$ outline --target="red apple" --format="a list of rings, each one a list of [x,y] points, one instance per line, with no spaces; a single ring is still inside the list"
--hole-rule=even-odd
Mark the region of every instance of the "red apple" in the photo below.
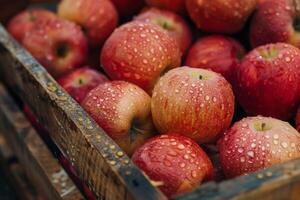
[[[98,46],[103,44],[105,40],[106,40],[116,27],[118,23],[118,14],[115,7],[110,0],[62,0],[58,7],[58,15],[63,18],[68,20],[73,21],[82,26],[88,38],[89,43],[93,46]]]
[[[40,23],[28,34],[24,37],[23,42],[25,48],[47,69],[50,74],[57,78],[71,71],[75,68],[80,67],[84,63],[86,59],[88,46],[87,45],[87,41],[84,35],[79,26],[78,27],[75,23],[64,20],[57,19],[53,20],[49,20],[44,23]]]
[[[185,0],[146,0],[146,3],[151,6],[158,7],[164,9],[170,10],[174,12],[180,13],[184,13],[185,11]]]
[[[82,103],[83,107],[107,133],[128,155],[131,155],[135,149],[139,146],[147,139],[152,136],[155,131],[152,122],[150,109],[151,99],[149,95],[136,85],[123,81],[113,81],[101,84],[89,92],[87,96]]]
[[[133,162],[148,176],[152,183],[160,188],[165,195],[169,197],[193,190],[196,187],[205,179],[211,179],[213,166],[205,152],[199,147],[197,143],[190,139],[181,135],[171,133],[163,135],[157,136],[145,142],[141,147],[137,149],[132,157]]]
[[[218,143],[220,154],[220,162],[226,176],[229,177],[233,177],[246,174],[281,163],[300,157],[300,133],[296,131],[293,127],[286,122],[274,118],[262,117],[248,117],[234,124],[233,127],[226,132],[224,137],[221,138]]]
[[[24,36],[34,28],[35,24],[39,23],[42,21],[47,21],[47,20],[56,18],[56,16],[54,13],[47,10],[41,9],[29,9],[31,10],[26,10],[21,12],[10,20],[8,23],[7,28],[8,31],[17,41],[22,42]]]
[[[134,83],[151,94],[152,89],[158,78],[168,70],[180,66],[181,55],[180,50],[175,40],[171,37],[160,27],[154,24],[137,21],[130,22],[116,29],[106,42],[102,50],[101,58],[101,62],[104,69],[111,78],[115,80],[123,80]]]
[[[258,47],[250,52],[243,60],[240,66],[236,71],[236,85],[235,87],[237,99],[246,112],[251,115],[260,115],[269,116],[285,120],[289,119],[296,111],[300,98],[299,92],[300,86],[300,50],[292,45],[281,43],[277,43]]]
[[[208,32],[223,33],[236,33],[242,29],[247,19],[254,10],[257,4],[257,0],[213,0],[186,0],[186,6],[189,14],[192,19],[197,26],[199,28],[203,30]]]
[[[169,35],[175,39],[177,41],[182,53],[183,53],[187,50],[191,43],[192,38],[191,31],[188,25],[182,17],[172,12],[166,10],[162,10],[155,8],[150,8],[136,17],[135,20],[148,22],[153,23],[160,26],[167,31]]]
[[[223,75],[228,81],[232,83],[234,75],[236,69],[240,63],[240,61],[245,54],[245,50],[239,42],[232,38],[220,35],[210,35],[212,36],[203,37],[199,39],[191,48],[188,53],[186,61],[186,65],[192,67],[199,68],[210,69]]]
[[[300,106],[299,106],[296,117],[296,128],[300,133]]]
[[[113,3],[117,9],[120,15],[126,17],[130,16],[136,13],[143,8],[144,4],[144,0],[112,0]]]
[[[230,84],[220,75],[209,70],[185,67],[181,67],[169,71],[161,78],[155,86],[153,93],[151,105],[154,124],[160,132],[174,132],[183,134],[186,136],[191,138],[200,143],[208,143],[216,141],[220,135],[229,127],[234,113],[234,96]]]
[[[300,29],[299,13],[297,13],[296,8],[300,6],[295,3],[299,1],[285,0],[266,0],[261,2],[252,20],[250,28],[250,38],[252,46],[254,47],[270,43],[281,42],[289,43],[298,47],[300,47],[300,37],[299,33]]]
[[[77,102],[81,103],[85,97],[88,93],[90,91],[100,84],[108,81],[108,79],[102,74],[95,70],[90,68],[88,65],[84,67],[76,70],[64,76],[58,80],[58,83],[74,98]]]

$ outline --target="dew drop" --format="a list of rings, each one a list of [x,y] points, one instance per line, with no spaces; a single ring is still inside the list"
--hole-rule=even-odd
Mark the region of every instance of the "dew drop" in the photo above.
[[[287,148],[288,146],[289,145],[285,142],[282,142],[281,145],[283,148]]]
[[[254,156],[254,152],[252,151],[248,151],[247,154],[249,157],[253,158]]]
[[[243,162],[241,163],[245,162],[245,157],[240,157],[240,162]]]
[[[240,153],[241,153],[245,150],[241,147],[240,148],[239,147],[237,151]]]

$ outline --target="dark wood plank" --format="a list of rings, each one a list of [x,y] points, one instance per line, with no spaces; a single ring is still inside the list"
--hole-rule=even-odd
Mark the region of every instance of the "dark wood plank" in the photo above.
[[[0,191],[4,189],[6,187],[11,186],[12,190],[9,190],[9,195],[6,196],[8,197],[3,196],[2,197],[0,193],[0,199],[3,200],[15,200],[19,199],[26,200],[42,200],[42,197],[39,196],[36,191],[29,182],[25,175],[25,173],[23,169],[5,140],[3,135],[4,134],[0,133],[0,180],[7,179],[7,182],[3,183],[3,181],[0,181]],[[4,172],[5,170],[5,174],[1,174]],[[13,191],[18,191],[17,193]],[[7,184],[5,185],[2,184]]]
[[[34,113],[44,125],[57,145],[75,166],[80,176],[89,186],[100,199],[110,199],[114,200],[123,199],[167,199],[164,195],[150,183],[141,171],[133,164],[129,158],[116,144],[87,114],[55,81],[45,70],[42,66],[37,63],[23,48],[10,37],[2,26],[0,26],[0,75],[2,80],[25,102],[29,105]]]
[[[24,168],[29,179],[31,179],[34,185],[44,197],[46,199],[50,200],[54,199],[63,200],[83,200],[83,197],[65,171],[51,153],[48,149],[46,145],[38,135],[31,125],[6,91],[4,87],[0,83],[0,130],[12,148]]]

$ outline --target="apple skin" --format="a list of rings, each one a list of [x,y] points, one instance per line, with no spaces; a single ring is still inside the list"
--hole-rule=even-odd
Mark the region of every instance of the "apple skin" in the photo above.
[[[46,21],[50,19],[54,19],[58,17],[54,14],[54,13],[47,10],[41,9],[32,9],[28,10],[25,10],[21,12],[14,17],[8,22],[7,29],[10,34],[19,42],[23,42],[22,41],[26,34],[32,30],[35,26],[35,24],[39,23],[42,21]]]
[[[105,41],[117,26],[118,24],[118,14],[116,9],[113,4],[110,0],[62,0],[58,7],[58,15],[62,18],[72,21],[78,24],[83,27],[87,36],[90,45],[94,47],[98,46],[102,46]]]
[[[151,106],[153,120],[156,127],[161,133],[170,132],[180,133],[195,140],[200,143],[208,143],[215,142],[218,138],[230,125],[234,111],[234,96],[231,86],[221,75],[209,70],[185,67],[181,67],[169,71],[165,75],[160,78],[153,91]]]
[[[198,39],[196,43],[191,47],[188,53],[185,64],[191,67],[198,68],[211,69],[211,70],[221,74],[231,83],[233,83],[234,76],[236,68],[239,66],[242,58],[245,54],[245,50],[243,46],[239,42],[234,39],[230,37],[219,35],[211,35]]]
[[[221,0],[200,0],[202,1],[196,0],[186,0],[186,7],[189,14],[191,18],[199,29],[203,30],[207,32],[222,33],[236,33],[242,29],[247,19],[254,10],[257,4],[257,0],[225,0],[227,1]]]
[[[300,106],[299,106],[296,116],[296,121],[295,119],[296,123],[296,128],[300,133]]]
[[[266,0],[261,2],[251,22],[250,29],[250,39],[252,47],[256,47],[262,45],[270,43],[281,42],[289,43],[298,47],[300,47],[300,35],[297,30],[299,25],[295,26],[294,27],[293,23],[297,18],[297,14],[295,9],[296,5],[293,4],[291,0],[275,0],[277,1],[270,0]]]
[[[236,79],[235,92],[238,102],[249,115],[260,115],[273,117],[284,120],[288,120],[295,114],[300,98],[299,92],[300,86],[300,50],[297,48],[291,45],[283,43],[277,43],[275,44],[270,44],[258,47],[250,52],[243,60],[240,66],[236,71]]]
[[[182,14],[186,12],[185,5],[185,0],[146,0],[146,3],[150,6],[157,7],[163,9],[169,10],[177,13]]]
[[[137,86],[128,82],[122,81],[112,81],[101,84],[94,89],[90,91],[82,103],[83,107],[99,125],[128,155],[132,154],[134,150],[155,133],[155,129],[152,122],[150,109],[151,107],[151,98],[147,93]]]
[[[58,82],[78,103],[81,103],[88,93],[90,91],[96,87],[100,84],[108,81],[107,77],[104,75],[95,70],[90,68],[89,66],[85,66],[85,67],[80,68],[64,76],[58,80]]]
[[[160,26],[167,31],[169,35],[175,39],[180,47],[182,53],[184,54],[191,44],[192,40],[192,36],[191,31],[188,25],[185,21],[181,16],[169,11],[155,8],[151,8],[147,10],[138,15],[134,20],[149,22]]]
[[[250,173],[262,169],[300,157],[300,133],[286,122],[270,117],[249,117],[245,118],[240,121],[235,123],[232,128],[230,128],[218,142],[218,144],[220,155],[220,162],[226,176],[230,178]]]
[[[82,66],[86,59],[88,48],[88,44],[86,39],[84,35],[79,26],[72,22],[67,21],[59,19],[49,20],[43,23],[36,24],[35,28],[24,37],[23,42],[24,47],[39,61],[54,78],[58,78],[78,67]]]
[[[127,17],[137,13],[138,11],[142,9],[145,3],[144,0],[112,0],[113,3],[117,9],[119,14],[122,16]]]
[[[168,70],[180,66],[181,59],[181,55],[179,47],[176,41],[171,37],[160,27],[151,23],[137,21],[133,21],[121,26],[115,30],[105,43],[101,55],[101,60],[102,66],[111,79],[116,80],[124,80],[133,83],[137,85],[149,93],[151,93],[154,85],[159,77]]]
[[[149,139],[139,148],[135,152],[132,157],[132,161],[147,175],[152,182],[158,186],[165,195],[169,197],[193,190],[196,187],[205,179],[211,179],[213,168],[212,164],[206,153],[202,150],[198,144],[189,138],[178,134],[168,133]]]

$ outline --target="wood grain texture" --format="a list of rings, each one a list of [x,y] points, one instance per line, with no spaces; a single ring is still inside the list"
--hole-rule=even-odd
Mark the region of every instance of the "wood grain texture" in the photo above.
[[[283,164],[274,166],[270,168],[263,170],[257,172],[246,176],[242,176],[235,179],[224,181],[220,183],[210,182],[200,186],[194,191],[176,198],[174,199],[178,200],[196,200],[200,198],[206,200],[221,200],[225,199],[242,200],[257,200],[261,199],[266,200],[289,200],[287,199],[298,200],[300,193],[300,160],[295,160]]]
[[[54,199],[63,200],[83,200],[83,197],[65,171],[47,148],[46,144],[41,139],[23,114],[18,108],[14,101],[7,93],[2,85],[0,85],[0,131],[9,143],[25,170],[28,177],[39,191],[40,194],[46,199],[50,200]]]
[[[0,77],[12,91],[30,106],[35,115],[37,116],[50,134],[53,140],[75,167],[80,177],[84,180],[99,199],[107,199],[111,200],[126,199],[143,199],[141,200],[153,199],[158,200],[167,198],[160,191],[151,185],[151,184],[141,171],[133,164],[129,158],[118,146],[86,113],[55,81],[45,70],[42,66],[37,63],[17,42],[11,38],[2,26],[0,26]]]

